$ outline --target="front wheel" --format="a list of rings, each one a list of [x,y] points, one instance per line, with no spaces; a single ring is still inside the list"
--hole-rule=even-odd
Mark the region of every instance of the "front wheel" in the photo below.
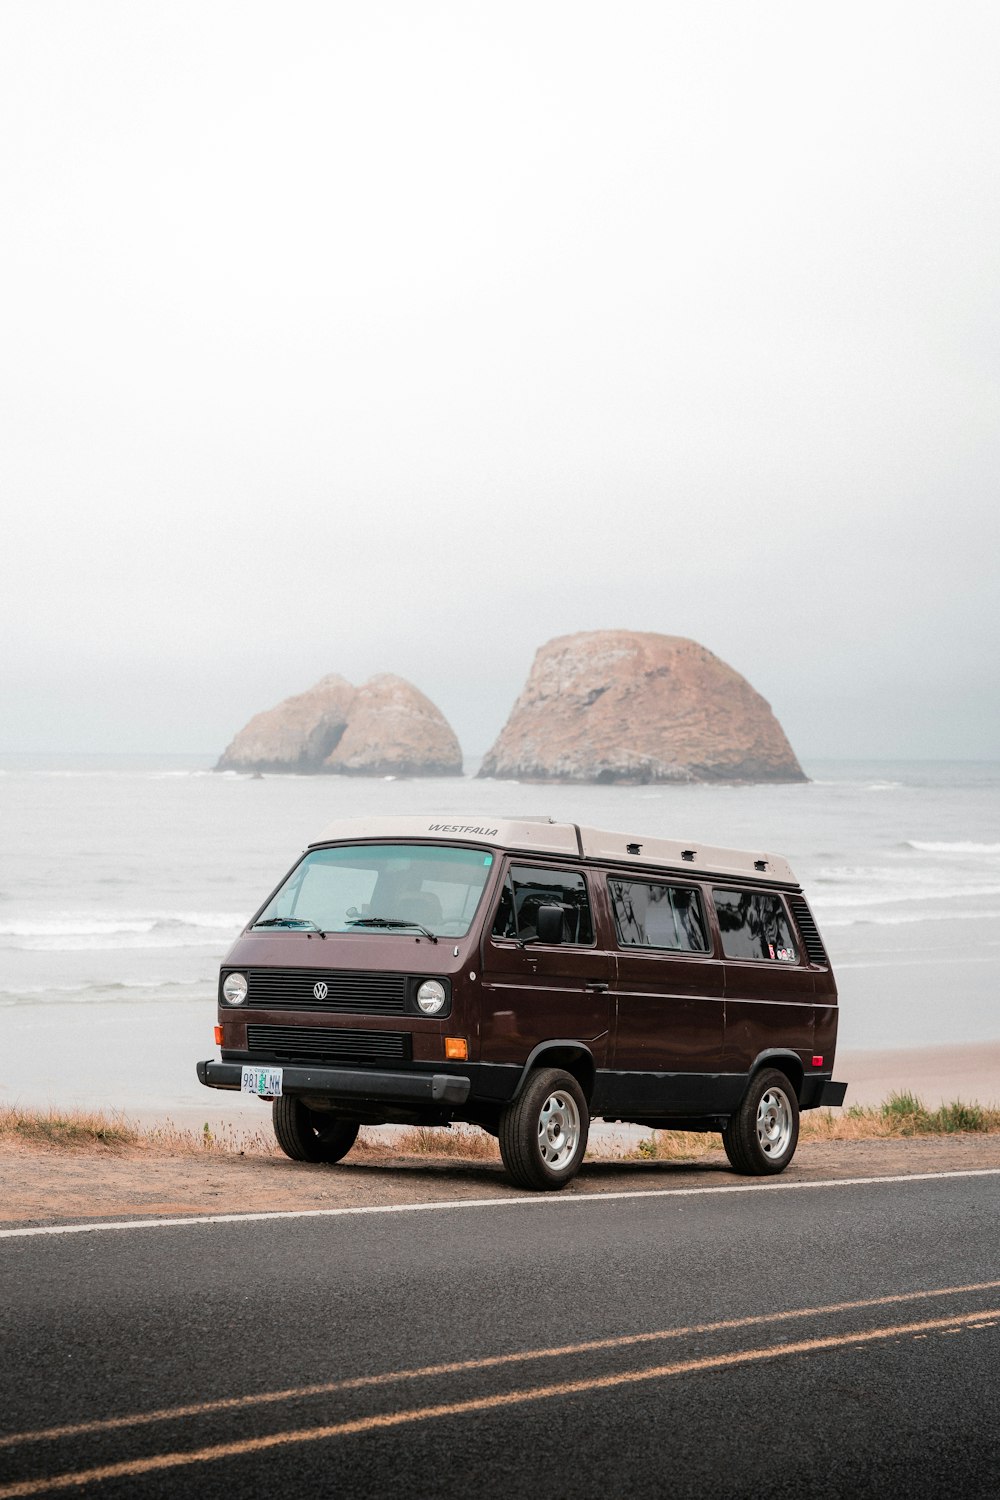
[[[553,1068],[543,1068],[531,1073],[520,1094],[500,1112],[499,1141],[502,1160],[510,1176],[519,1187],[540,1190],[560,1189],[578,1172],[586,1149],[589,1127],[589,1111],[581,1087],[571,1075]]]
[[[797,1097],[786,1075],[775,1069],[765,1069],[754,1076],[738,1108],[723,1131],[723,1141],[727,1156],[734,1170],[745,1175],[772,1175],[783,1171],[791,1161],[797,1145],[799,1126],[799,1109]]]
[[[296,1096],[283,1095],[273,1100],[272,1111],[273,1128],[279,1145],[284,1153],[293,1160],[333,1164],[342,1159],[354,1145],[360,1129],[359,1122],[343,1120],[334,1115],[310,1109]]]

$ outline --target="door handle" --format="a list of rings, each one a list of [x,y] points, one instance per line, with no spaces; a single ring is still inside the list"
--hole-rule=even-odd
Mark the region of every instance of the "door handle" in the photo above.
[[[604,982],[585,982],[585,990],[597,993],[603,993],[608,991],[610,987],[608,983]]]

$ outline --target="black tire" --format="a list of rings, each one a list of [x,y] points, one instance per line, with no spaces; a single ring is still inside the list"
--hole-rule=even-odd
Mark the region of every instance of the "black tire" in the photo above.
[[[787,1076],[777,1069],[764,1069],[754,1075],[740,1104],[723,1131],[723,1143],[729,1160],[735,1171],[744,1175],[774,1175],[784,1170],[793,1158],[799,1134],[799,1107],[795,1091]]]
[[[272,1106],[273,1128],[279,1145],[284,1153],[293,1160],[313,1162],[336,1163],[348,1153],[356,1141],[360,1127],[358,1122],[341,1119],[334,1115],[310,1109],[296,1096],[283,1095],[274,1100]]]
[[[576,1080],[566,1072],[552,1068],[541,1068],[531,1073],[516,1098],[502,1110],[499,1125],[499,1140],[501,1156],[508,1173],[517,1186],[537,1190],[555,1190],[564,1187],[578,1171],[586,1150],[589,1127],[589,1112],[583,1092]]]

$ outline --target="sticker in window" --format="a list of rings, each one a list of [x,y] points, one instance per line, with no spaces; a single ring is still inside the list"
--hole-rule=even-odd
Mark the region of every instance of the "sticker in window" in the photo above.
[[[718,917],[724,953],[728,958],[798,963],[799,957],[797,946],[792,936],[791,925],[780,896],[767,892],[713,889],[713,897]]]

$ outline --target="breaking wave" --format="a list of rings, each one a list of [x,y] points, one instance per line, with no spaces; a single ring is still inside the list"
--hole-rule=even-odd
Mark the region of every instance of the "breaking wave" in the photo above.
[[[227,912],[154,912],[96,916],[89,914],[61,913],[50,918],[30,917],[0,922],[0,947],[25,951],[76,952],[143,948],[214,947],[234,937],[246,923],[246,915]]]
[[[52,984],[0,987],[0,1007],[46,1003],[78,1004],[95,1002],[118,1003],[164,999],[182,1000],[189,997],[180,992],[189,992],[190,998],[201,1003],[205,997],[214,998],[215,978],[181,979],[156,978],[130,981],[100,981],[78,984]]]
[[[812,902],[813,910],[818,916],[822,930],[868,926],[891,927],[907,925],[946,922],[950,924],[960,921],[975,921],[981,924],[1000,914],[996,912],[948,908],[937,908],[915,912],[888,914],[874,914],[867,912],[862,915],[834,917],[824,915],[822,906],[817,902]]]
[[[921,841],[910,840],[905,843],[906,847],[922,852],[937,853],[1000,855],[1000,843],[985,843],[968,840],[951,842]]]

